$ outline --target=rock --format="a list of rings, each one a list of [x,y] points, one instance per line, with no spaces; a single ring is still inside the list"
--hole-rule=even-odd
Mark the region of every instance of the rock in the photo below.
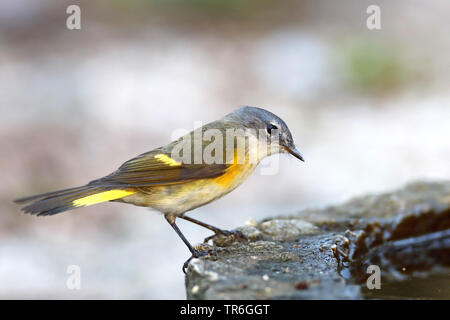
[[[252,221],[237,229],[246,237],[215,237],[213,241],[216,254],[192,260],[188,267],[186,277],[187,299],[354,299],[400,297],[412,297],[411,284],[401,289],[405,280],[428,276],[433,277],[435,283],[442,283],[441,298],[450,298],[448,286],[448,272],[450,268],[450,182],[416,182],[394,192],[377,195],[368,195],[351,200],[341,205],[320,209],[305,210],[295,215],[280,216],[259,222]],[[370,292],[366,289],[367,267],[374,264],[381,268],[382,284],[390,288],[387,294]]]
[[[253,226],[243,226],[245,227],[240,227],[236,229],[241,232],[247,239],[252,240],[256,240],[261,238],[262,234],[262,233],[257,227]]]
[[[288,239],[296,239],[299,235],[304,234],[313,234],[318,232],[318,227],[309,222],[303,220],[295,219],[271,219],[260,224],[260,228],[264,233],[269,235],[276,239],[281,239],[279,240]]]

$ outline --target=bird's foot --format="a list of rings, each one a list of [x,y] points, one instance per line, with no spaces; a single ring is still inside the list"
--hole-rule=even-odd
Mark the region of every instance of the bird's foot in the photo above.
[[[247,239],[247,238],[242,232],[235,230],[231,231],[219,229],[217,229],[214,234],[204,239],[204,243],[207,243],[212,239],[218,236],[231,237],[234,239],[232,240],[239,239]]]
[[[182,269],[185,274],[188,266],[191,260],[195,258],[198,258],[206,256],[211,256],[216,254],[215,250],[211,250],[203,251],[195,250],[192,254],[190,258],[184,263]]]

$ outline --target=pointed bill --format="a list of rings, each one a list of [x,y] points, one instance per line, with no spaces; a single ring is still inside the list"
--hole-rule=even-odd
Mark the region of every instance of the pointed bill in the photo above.
[[[293,148],[286,147],[286,150],[295,157],[299,159],[304,162],[305,161],[302,155],[301,154],[295,147]]]

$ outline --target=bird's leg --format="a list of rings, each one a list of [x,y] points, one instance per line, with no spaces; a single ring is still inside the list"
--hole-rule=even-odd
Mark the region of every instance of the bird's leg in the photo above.
[[[208,237],[204,239],[204,243],[206,243],[211,239],[220,234],[223,235],[227,236],[234,235],[243,238],[245,238],[243,234],[241,232],[237,231],[230,231],[221,229],[205,223],[187,216],[181,216],[179,217],[183,219],[191,222],[201,226],[210,230],[214,232],[214,235]]]
[[[178,227],[175,223],[176,217],[166,215],[165,217],[168,222],[172,227],[185,244],[187,246],[191,253],[191,257],[183,264],[183,268],[182,269],[184,273],[186,273],[186,269],[188,265],[188,263],[194,258],[196,258],[207,255],[209,254],[206,252],[202,252],[195,249],[189,242],[182,233]]]

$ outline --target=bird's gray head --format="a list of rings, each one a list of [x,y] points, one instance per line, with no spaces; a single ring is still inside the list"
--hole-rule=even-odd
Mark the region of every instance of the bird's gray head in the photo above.
[[[232,113],[226,116],[228,119],[240,122],[238,123],[246,128],[256,130],[259,134],[259,139],[263,139],[266,141],[277,142],[280,147],[278,152],[288,152],[304,162],[303,157],[296,148],[290,130],[284,121],[274,114],[264,109],[255,107],[245,106],[236,110]],[[260,136],[262,132],[263,136]]]

